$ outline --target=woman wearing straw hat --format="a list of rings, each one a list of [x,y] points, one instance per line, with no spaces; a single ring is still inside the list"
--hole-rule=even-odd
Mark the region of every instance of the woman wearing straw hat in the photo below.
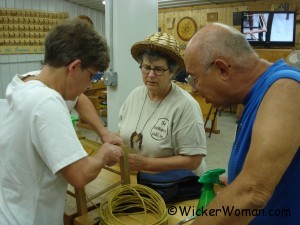
[[[124,143],[130,145],[134,153],[129,154],[130,170],[135,171],[144,170],[157,172],[176,169],[192,169],[197,175],[201,175],[205,170],[205,163],[203,158],[206,154],[206,139],[202,115],[199,105],[191,95],[172,82],[172,78],[178,70],[184,69],[184,63],[179,51],[179,45],[172,35],[165,33],[156,33],[151,35],[144,40],[134,44],[131,49],[131,53],[133,57],[139,64],[144,85],[136,88],[129,95],[120,110],[120,119],[119,123],[120,135],[123,139]]]

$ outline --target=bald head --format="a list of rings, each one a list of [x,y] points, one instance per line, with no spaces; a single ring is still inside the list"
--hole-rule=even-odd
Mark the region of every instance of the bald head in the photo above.
[[[234,28],[220,23],[214,23],[206,26],[196,33],[192,39],[188,42],[185,52],[185,60],[188,60],[188,57],[192,56],[197,58],[199,63],[203,65],[208,65],[217,58],[225,60],[229,62],[230,64],[243,67],[245,66],[249,66],[249,57],[253,57],[259,59],[257,55],[241,32]]]
[[[235,32],[238,30],[235,30],[228,26],[224,24],[218,23],[213,23],[205,26],[193,36],[193,38],[189,41],[188,46],[191,45],[192,45],[202,40],[209,40],[213,42],[214,42],[220,39],[222,37],[218,36],[215,35],[219,34],[222,34],[228,32]]]
[[[187,73],[191,76],[194,81],[195,90],[209,102],[213,103],[216,106],[228,106],[242,101],[242,99],[245,95],[245,90],[249,89],[248,82],[255,80],[257,76],[261,74],[261,71],[257,71],[256,66],[260,60],[257,54],[252,48],[241,32],[232,27],[218,23],[214,23],[204,27],[198,32],[193,37],[188,44],[185,51],[184,58]]]

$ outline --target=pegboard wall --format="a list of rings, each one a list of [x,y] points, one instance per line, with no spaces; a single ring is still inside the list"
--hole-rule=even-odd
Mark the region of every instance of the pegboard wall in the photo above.
[[[33,53],[35,54],[44,53],[44,39],[49,30],[54,26],[69,18],[69,14],[66,12],[54,12],[30,10],[18,10],[14,9],[0,8],[0,54],[24,54]]]

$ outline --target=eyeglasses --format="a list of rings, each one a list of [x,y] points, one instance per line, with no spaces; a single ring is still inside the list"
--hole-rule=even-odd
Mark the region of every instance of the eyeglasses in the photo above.
[[[193,77],[190,75],[188,75],[185,79],[186,82],[194,89],[196,89],[196,84],[198,80],[199,76],[200,75],[193,76]],[[211,64],[210,62],[208,69],[209,68],[213,65],[214,65],[214,61],[215,62],[214,60]]]
[[[152,67],[145,65],[140,65],[139,67],[141,70],[143,74],[149,74],[151,70],[153,70],[155,74],[155,75],[159,76],[163,75],[165,71],[169,70],[170,69],[165,69],[161,67],[150,68]]]
[[[185,78],[186,82],[193,88],[196,89],[196,84],[198,77],[198,76],[191,77],[193,76],[189,75],[187,75],[189,76]]]
[[[200,75],[197,75],[193,77],[191,75],[187,75],[189,76],[185,78],[185,81],[194,89],[196,89],[196,84],[198,80],[199,76]],[[207,73],[208,71],[208,69],[212,67],[215,63],[215,61],[214,61],[210,63],[206,71]],[[231,68],[231,65],[229,64],[227,64],[228,68]]]
[[[93,83],[97,82],[96,75],[97,77],[98,72],[94,74],[95,73],[92,73],[87,67],[86,69],[90,74],[90,82]]]

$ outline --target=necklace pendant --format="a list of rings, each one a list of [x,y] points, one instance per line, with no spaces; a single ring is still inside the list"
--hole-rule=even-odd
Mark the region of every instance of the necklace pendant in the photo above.
[[[136,143],[139,142],[140,138],[140,134],[136,133],[133,137],[133,141]]]
[[[137,133],[136,131],[134,132],[133,132],[130,138],[130,144],[131,148],[134,148],[134,142],[137,143],[138,143],[138,147],[140,151],[141,149],[141,148],[143,137],[142,133]]]

